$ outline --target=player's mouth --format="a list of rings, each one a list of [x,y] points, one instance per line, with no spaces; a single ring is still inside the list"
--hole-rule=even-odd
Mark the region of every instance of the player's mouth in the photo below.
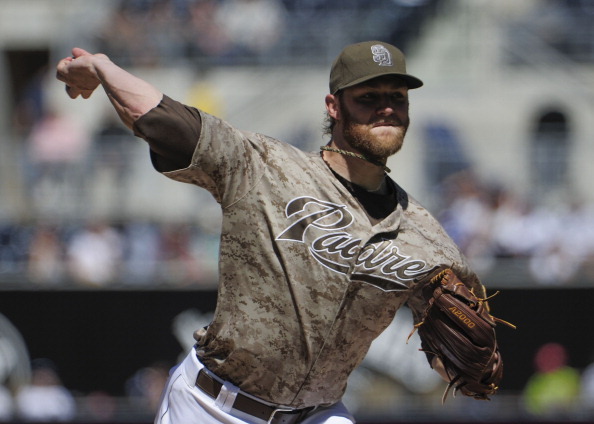
[[[383,126],[395,127],[402,126],[399,123],[390,121],[380,121],[382,122],[377,122],[373,124],[373,127],[385,127]]]

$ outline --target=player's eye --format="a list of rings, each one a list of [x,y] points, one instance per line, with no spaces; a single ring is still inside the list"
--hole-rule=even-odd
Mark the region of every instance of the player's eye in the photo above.
[[[407,102],[408,100],[407,96],[404,96],[404,95],[400,93],[396,93],[391,96],[391,100],[395,102],[402,103]]]
[[[371,92],[367,92],[360,95],[355,99],[358,101],[364,103],[368,103],[376,101],[378,97],[376,93]]]

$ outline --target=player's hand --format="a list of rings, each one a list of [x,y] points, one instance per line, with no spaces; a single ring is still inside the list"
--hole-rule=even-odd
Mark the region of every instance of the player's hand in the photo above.
[[[100,54],[92,54],[81,48],[74,48],[72,51],[72,56],[63,59],[57,64],[56,78],[66,84],[66,91],[70,98],[74,99],[80,95],[85,99],[89,98],[100,83],[95,67],[95,60],[108,60],[107,56]]]
[[[431,362],[431,366],[433,370],[435,370],[441,378],[447,382],[449,382],[451,379],[448,375],[444,365],[442,361],[439,357],[435,356],[434,356]]]

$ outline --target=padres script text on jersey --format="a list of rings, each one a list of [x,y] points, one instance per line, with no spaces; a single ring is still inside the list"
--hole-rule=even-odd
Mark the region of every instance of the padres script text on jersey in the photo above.
[[[371,243],[361,248],[361,239],[347,232],[354,220],[346,205],[340,205],[327,202],[308,197],[302,197],[290,201],[287,206],[287,216],[292,219],[297,214],[297,220],[276,239],[308,243],[305,233],[310,226],[322,230],[322,236],[309,241],[309,247],[312,257],[322,264],[335,271],[346,275],[350,273],[350,278],[374,284],[379,288],[387,291],[398,290],[405,290],[409,287],[402,281],[408,281],[427,271],[425,262],[401,255],[398,251],[398,246],[391,240],[382,240],[377,243]]]

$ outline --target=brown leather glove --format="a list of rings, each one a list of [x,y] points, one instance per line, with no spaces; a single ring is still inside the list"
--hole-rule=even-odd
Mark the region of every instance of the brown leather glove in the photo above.
[[[429,282],[420,290],[428,305],[420,323],[416,324],[411,335],[418,329],[422,347],[431,365],[436,357],[442,362],[449,383],[444,394],[442,401],[446,399],[449,390],[454,387],[454,397],[458,390],[463,394],[478,399],[489,400],[489,396],[496,393],[503,374],[503,364],[497,343],[495,329],[496,323],[500,322],[515,328],[513,325],[490,315],[487,300],[478,298],[459,279],[450,268],[441,267],[430,277]]]

